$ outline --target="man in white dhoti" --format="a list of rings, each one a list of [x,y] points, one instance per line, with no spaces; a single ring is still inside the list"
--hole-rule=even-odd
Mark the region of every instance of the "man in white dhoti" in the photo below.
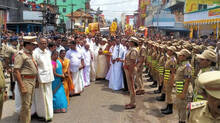
[[[82,78],[83,79],[80,74],[80,69],[81,71],[84,67],[84,62],[82,54],[78,51],[76,49],[76,42],[72,41],[70,44],[70,48],[67,52],[66,54],[66,58],[70,60],[70,70],[72,74],[73,83],[75,88],[74,87],[75,91],[75,95],[77,95],[81,93],[83,89],[83,82]]]
[[[101,42],[100,43],[98,54],[97,61],[97,69],[96,78],[99,79],[103,79],[105,78],[108,71],[107,61],[106,56],[104,52],[107,45],[107,43],[106,45],[107,39],[103,38]]]
[[[96,77],[97,67],[97,59],[99,47],[99,44],[97,43],[95,43],[95,39],[93,37],[92,39],[93,43],[90,43],[93,45],[89,45],[93,47],[90,47],[91,53],[93,54],[91,54],[93,58],[91,64],[91,68],[90,77],[92,78],[90,78],[92,82],[96,81]]]
[[[84,59],[84,55],[83,55],[85,51],[84,42],[84,38],[82,37],[78,38],[76,38],[77,44],[77,51],[81,53],[82,57],[83,61]],[[82,80],[82,86],[83,88],[86,86],[85,82],[86,84],[85,80],[84,71],[83,73],[84,69],[84,68],[80,70],[80,77]]]
[[[90,68],[91,70],[90,66],[92,58],[89,44],[86,44],[85,47],[85,52],[83,54],[85,66],[83,70],[84,74],[85,84],[86,87],[90,85]]]
[[[119,90],[123,88],[124,88],[123,69],[122,71],[123,60],[122,62],[123,58],[124,50],[124,46],[120,44],[120,39],[117,38],[116,41],[116,45],[114,47],[111,60],[112,62],[111,69],[110,67],[111,72],[109,82],[109,88],[111,88],[113,90]]]
[[[53,117],[53,99],[52,86],[52,82],[54,79],[53,71],[50,53],[49,52],[46,48],[47,48],[47,40],[44,38],[40,38],[40,39],[38,42],[39,47],[34,50],[33,53],[33,57],[35,60],[37,64],[38,68],[38,74],[39,88],[36,88],[35,91],[35,104],[36,112],[38,116],[38,117],[42,118],[47,121],[51,121]]]

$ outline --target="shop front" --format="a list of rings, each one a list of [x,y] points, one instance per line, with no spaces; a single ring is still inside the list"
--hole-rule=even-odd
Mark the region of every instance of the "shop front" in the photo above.
[[[184,23],[185,27],[189,29],[190,31],[190,38],[200,38],[201,36],[205,36],[214,39],[219,39],[220,32],[219,34],[220,28],[220,6],[217,6],[217,7],[204,10],[192,12],[190,13],[186,13],[184,16]]]

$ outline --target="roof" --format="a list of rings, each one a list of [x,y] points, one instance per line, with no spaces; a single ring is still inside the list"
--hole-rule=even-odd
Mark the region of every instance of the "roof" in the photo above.
[[[92,18],[92,16],[88,14],[83,11],[79,10],[76,11],[66,15],[67,17],[71,18],[72,14],[73,16],[73,18],[81,18],[79,17],[86,18]]]

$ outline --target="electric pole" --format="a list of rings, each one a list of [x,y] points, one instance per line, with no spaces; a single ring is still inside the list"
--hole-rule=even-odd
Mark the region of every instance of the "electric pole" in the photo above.
[[[71,20],[70,18],[71,22],[71,33],[72,35],[72,31],[73,27],[72,29],[73,25],[73,21],[72,23],[73,19],[72,21],[73,17],[73,13],[74,9],[73,11],[75,4],[72,3],[71,6]]]

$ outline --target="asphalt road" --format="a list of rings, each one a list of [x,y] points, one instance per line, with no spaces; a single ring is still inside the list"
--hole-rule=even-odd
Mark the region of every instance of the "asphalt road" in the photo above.
[[[91,86],[87,87],[81,95],[82,96],[76,96],[71,98],[67,113],[63,113],[55,114],[52,123],[178,123],[176,111],[171,115],[165,116],[160,113],[160,108],[163,108],[165,106],[163,102],[157,102],[154,98],[159,95],[152,94],[154,89],[149,88],[150,83],[145,81],[145,91],[146,91],[145,95],[137,96],[136,101],[137,99],[137,108],[132,110],[125,110],[123,106],[129,102],[129,98],[128,93],[121,91],[113,91],[108,88],[108,81],[97,81],[93,83],[92,82]],[[15,113],[15,105],[13,100],[9,100],[5,102],[3,110],[3,117],[0,123],[16,123],[18,120],[18,114]],[[31,123],[42,123],[35,119]]]

